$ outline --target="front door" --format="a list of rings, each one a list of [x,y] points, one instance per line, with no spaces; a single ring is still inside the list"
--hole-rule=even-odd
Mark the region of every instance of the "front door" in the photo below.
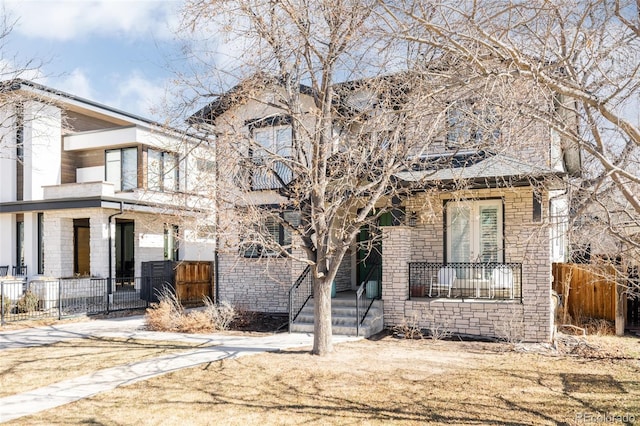
[[[116,235],[115,240],[116,248],[115,252],[116,280],[116,290],[131,290],[134,286],[135,266],[134,249],[135,245],[134,234],[134,221],[130,220],[116,220]]]
[[[90,227],[89,218],[84,219],[74,219],[73,224],[74,234],[73,238],[74,246],[74,276],[89,276],[91,271],[90,268]]]

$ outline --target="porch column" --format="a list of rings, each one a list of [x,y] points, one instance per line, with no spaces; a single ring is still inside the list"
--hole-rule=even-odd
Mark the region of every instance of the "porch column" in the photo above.
[[[44,236],[45,258],[45,275],[58,278],[72,276],[73,274],[73,219],[59,216],[56,212],[46,212],[44,219]]]
[[[24,263],[27,267],[27,275],[32,276],[38,274],[38,214],[29,212],[30,213],[24,213]]]
[[[90,261],[91,275],[97,277],[106,278],[109,274],[108,268],[109,242],[108,238],[109,234],[108,218],[106,213],[102,211],[92,212],[89,222],[90,226]]]
[[[382,228],[382,296],[384,308],[384,323],[397,324],[401,323],[404,317],[404,310],[405,302],[408,298],[408,293],[409,289],[408,282],[408,264],[411,259],[411,244],[412,228],[404,226],[388,226]]]

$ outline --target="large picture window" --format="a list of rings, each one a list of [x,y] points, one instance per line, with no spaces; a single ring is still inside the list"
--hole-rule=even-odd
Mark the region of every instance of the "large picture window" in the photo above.
[[[446,244],[447,262],[504,262],[503,221],[503,207],[502,200],[493,199],[489,200],[465,201],[451,201],[446,204]]]
[[[113,183],[116,191],[126,191],[134,189],[138,187],[137,182],[137,147],[120,149],[107,150],[105,154],[105,178],[107,182]]]
[[[251,184],[253,190],[275,189],[281,187],[283,183],[289,183],[292,179],[292,170],[281,160],[291,158],[292,150],[292,128],[288,119],[282,117],[278,117],[273,119],[256,121],[250,124],[251,135],[255,143],[250,151],[252,162],[256,167],[251,171]]]
[[[147,153],[147,187],[149,190],[162,191],[178,191],[178,163],[176,155],[172,153],[149,149]]]

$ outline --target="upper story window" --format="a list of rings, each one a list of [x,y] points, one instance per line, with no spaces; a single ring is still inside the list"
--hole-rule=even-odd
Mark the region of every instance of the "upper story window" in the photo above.
[[[149,149],[147,153],[147,189],[158,191],[178,191],[178,161],[177,157],[174,153],[164,152],[152,149]]]
[[[497,140],[500,135],[500,131],[497,127],[496,110],[488,106],[482,106],[471,101],[457,101],[450,104],[447,113],[447,148],[456,149],[468,147],[472,147],[476,148],[483,145],[491,145]]]
[[[291,158],[292,142],[292,128],[288,117],[274,117],[274,118],[252,121],[249,125],[251,136],[254,142],[249,154],[255,167],[251,172],[251,186],[253,190],[273,189],[278,188],[292,180],[292,171],[283,160]]]
[[[16,105],[15,118],[16,138],[15,142],[16,150],[16,155],[19,162],[22,162],[24,159],[24,106],[20,103]]]
[[[107,150],[105,153],[105,180],[114,184],[115,191],[125,191],[134,189],[138,187],[137,182],[137,147],[129,148]]]

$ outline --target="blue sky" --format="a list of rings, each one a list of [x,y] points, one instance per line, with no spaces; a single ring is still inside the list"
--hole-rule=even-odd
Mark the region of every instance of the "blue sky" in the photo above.
[[[161,115],[158,110],[162,103],[166,88],[170,86],[173,74],[167,65],[171,59],[173,67],[180,66],[179,55],[179,44],[174,35],[174,29],[178,26],[180,1],[145,0],[103,0],[99,1],[77,0],[52,1],[42,0],[3,0],[2,5],[9,22],[15,22],[12,31],[2,47],[1,70],[20,69],[25,60],[34,60],[43,63],[40,67],[21,76],[48,86],[145,117],[160,119]]]

